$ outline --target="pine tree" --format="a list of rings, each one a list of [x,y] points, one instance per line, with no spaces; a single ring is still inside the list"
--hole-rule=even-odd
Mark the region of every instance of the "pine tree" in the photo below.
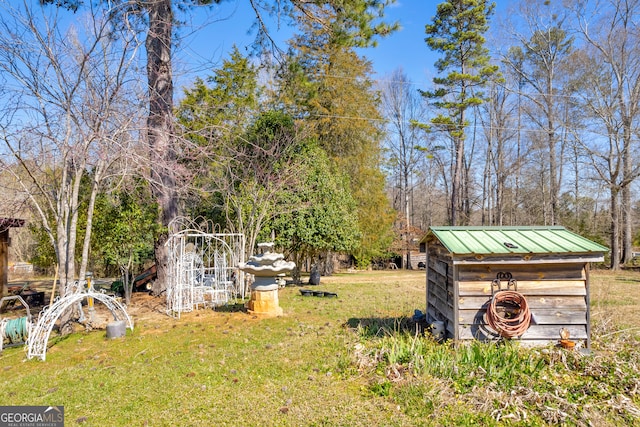
[[[341,43],[331,33],[327,33],[315,22],[305,19],[300,22],[302,32],[291,41],[291,56],[279,76],[278,102],[296,117],[303,119],[304,125],[338,166],[350,179],[350,190],[357,203],[358,221],[361,233],[360,246],[355,255],[359,264],[368,265],[371,259],[383,255],[392,239],[392,224],[395,217],[384,192],[384,177],[380,169],[380,146],[382,138],[381,117],[379,110],[379,95],[373,88],[373,82],[369,77],[372,72],[371,63],[358,56],[353,49]]]
[[[425,30],[427,36],[425,40],[428,46],[443,55],[435,64],[436,70],[445,76],[432,79],[437,89],[433,91],[420,91],[423,95],[432,100],[434,105],[444,111],[431,121],[435,128],[445,131],[452,142],[453,164],[451,183],[450,224],[455,225],[469,222],[470,204],[463,195],[467,193],[469,177],[464,174],[466,127],[468,125],[467,110],[482,103],[484,99],[481,89],[492,75],[497,73],[498,67],[490,64],[490,57],[485,44],[484,34],[488,29],[488,21],[496,5],[485,0],[453,0],[438,4],[436,14],[431,23],[426,25]],[[464,211],[465,217],[460,218],[460,211]]]

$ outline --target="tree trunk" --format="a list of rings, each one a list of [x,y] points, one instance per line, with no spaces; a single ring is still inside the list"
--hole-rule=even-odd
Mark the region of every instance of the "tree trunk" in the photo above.
[[[134,283],[133,282],[134,278],[131,274],[131,269],[133,262],[133,255],[131,251],[126,265],[120,265],[120,269],[122,277],[123,285],[123,291],[125,298],[125,304],[128,305],[131,303],[131,300]]]
[[[74,175],[72,165],[66,165],[63,172],[61,194],[58,196],[57,205],[58,218],[56,220],[56,242],[58,261],[60,265],[60,284],[59,289],[61,297],[66,295],[70,284],[76,279],[75,254],[75,247],[78,216],[78,198],[81,173],[79,172]]]
[[[469,225],[471,218],[471,176],[470,167],[471,155],[468,163],[466,159],[463,159],[463,166],[462,205],[462,210],[464,213],[462,220],[461,225]]]
[[[149,92],[149,114],[147,122],[148,127],[147,132],[149,146],[152,190],[160,210],[160,219],[163,230],[155,243],[155,252],[158,280],[154,283],[153,292],[157,295],[167,287],[168,251],[165,244],[172,230],[168,229],[169,224],[177,215],[177,204],[176,183],[172,168],[176,158],[173,116],[173,90],[171,57],[172,35],[172,0],[155,0],[147,3],[149,19],[149,29],[146,41],[148,86]]]
[[[625,120],[624,123],[625,128],[624,133],[624,147],[622,151],[623,173],[623,186],[621,190],[622,201],[621,199],[622,221],[623,230],[622,233],[623,241],[622,254],[622,264],[630,263],[632,259],[632,244],[633,240],[632,225],[632,205],[631,184],[635,179],[632,170],[632,136],[630,120]]]
[[[504,221],[504,205],[505,203],[504,198],[506,183],[507,171],[505,163],[503,147],[504,141],[497,137],[497,160],[496,183],[495,206],[495,220],[492,224],[502,226]]]
[[[513,192],[511,213],[509,221],[509,225],[513,225],[517,223],[517,213],[520,202],[520,188],[521,168],[517,167],[515,175],[514,184],[515,187]],[[518,92],[517,97],[517,122],[516,145],[516,158],[519,163],[521,159],[522,143],[522,96],[519,90]],[[518,87],[522,87],[522,82],[520,79]]]
[[[81,261],[79,275],[80,278],[84,278],[87,269],[93,221],[93,217],[95,212],[95,203],[99,190],[100,175],[102,174],[102,162],[100,162],[94,173],[89,201],[89,205],[87,209],[87,215]]]
[[[451,187],[450,220],[452,226],[458,225],[458,216],[461,197],[461,177],[463,170],[464,148],[464,141],[463,137],[457,137],[454,142],[455,146],[455,161]]]
[[[620,259],[619,252],[620,254],[619,243],[619,214],[618,193],[618,189],[613,187],[610,189],[611,231],[611,270],[620,270]]]
[[[621,209],[622,211],[622,227],[623,225],[622,239],[623,243],[622,248],[622,263],[625,264],[631,262],[632,258],[632,244],[633,240],[632,225],[632,206],[630,185],[625,185],[621,191],[622,195]]]
[[[558,167],[556,152],[556,138],[554,128],[553,107],[549,106],[549,113],[547,125],[548,127],[548,133],[549,165],[549,197],[550,207],[549,211],[550,217],[550,225],[556,225],[557,221],[558,187],[558,183],[557,179],[558,175],[557,171]]]
[[[318,261],[316,264],[321,275],[324,276],[332,276],[334,269],[334,257],[332,252],[328,251],[322,251],[318,256]]]
[[[405,238],[406,260],[403,267],[406,269],[412,269],[411,262],[411,240],[411,226],[410,219],[409,196],[409,170],[405,168],[403,172],[404,200],[404,211],[406,219]]]
[[[487,141],[487,148],[484,167],[482,194],[482,206],[481,225],[492,225],[491,215],[492,217],[492,201],[491,197],[492,189],[491,190],[492,182],[491,178],[492,174],[492,169],[491,164],[492,154],[491,137],[489,137]]]

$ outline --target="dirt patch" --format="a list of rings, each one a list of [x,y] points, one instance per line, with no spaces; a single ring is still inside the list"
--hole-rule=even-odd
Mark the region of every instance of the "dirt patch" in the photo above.
[[[346,282],[355,284],[370,283],[374,284],[383,282],[387,283],[402,284],[420,291],[424,288],[425,272],[417,270],[412,271],[398,270],[376,271],[339,272],[331,276],[321,276],[321,285],[337,284]],[[136,325],[146,325],[153,329],[159,328],[164,329],[166,325],[175,323],[175,319],[166,314],[166,301],[164,296],[159,297],[153,296],[145,292],[133,292],[131,302],[125,309]],[[205,309],[197,310],[191,313],[182,313],[181,320],[187,320],[197,322],[216,322],[220,317],[229,320],[239,317],[244,320],[253,318],[246,313],[241,303],[212,309]],[[49,304],[53,279],[42,279],[20,280],[15,279],[10,281],[10,286],[25,285],[34,290],[45,292],[45,304]],[[105,328],[107,323],[113,320],[111,313],[102,303],[96,301],[94,328]],[[93,284],[103,289],[108,289],[110,282],[107,278]],[[38,314],[42,307],[33,307],[31,312],[34,317]],[[5,314],[0,315],[14,317],[17,313]],[[83,306],[84,313],[87,314],[86,301]],[[300,287],[309,286],[306,282]]]
[[[166,309],[166,302],[164,297],[158,297],[145,293],[133,293],[131,302],[127,307],[127,312],[138,321],[155,321],[167,318]]]
[[[135,323],[141,322],[148,323],[158,323],[171,318],[166,315],[166,303],[164,297],[156,297],[152,296],[147,293],[134,293],[130,304],[126,307],[126,311]],[[5,292],[6,297],[15,293],[17,289],[30,289],[36,291],[45,293],[44,300],[44,305],[49,305],[51,298],[51,293],[53,280],[11,280]],[[95,301],[95,305],[94,318],[90,325],[94,328],[102,329],[106,328],[106,324],[113,321],[113,316],[105,305],[98,301]],[[0,316],[10,318],[26,316],[26,311],[21,303],[7,302]],[[35,321],[40,311],[45,307],[40,305],[30,305],[29,310]],[[82,303],[84,315],[88,317],[89,313],[86,299]],[[109,287],[102,286],[103,290]],[[82,327],[78,325],[73,329]]]

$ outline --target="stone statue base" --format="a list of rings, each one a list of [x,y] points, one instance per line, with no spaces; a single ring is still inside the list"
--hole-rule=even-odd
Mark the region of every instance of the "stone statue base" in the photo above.
[[[257,315],[276,316],[283,316],[283,311],[279,304],[277,285],[275,290],[260,290],[254,289],[251,293],[251,297],[246,306],[248,313]]]

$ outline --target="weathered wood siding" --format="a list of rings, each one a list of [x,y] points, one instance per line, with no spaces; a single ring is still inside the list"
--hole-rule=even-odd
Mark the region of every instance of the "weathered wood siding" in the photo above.
[[[485,314],[492,297],[492,282],[499,273],[510,273],[517,283],[517,289],[527,300],[532,316],[531,326],[519,340],[532,345],[542,345],[559,342],[561,328],[569,329],[571,340],[582,341],[585,346],[590,345],[588,278],[588,264],[580,262],[552,263],[506,263],[502,259],[497,264],[486,258],[476,264],[455,264],[451,255],[437,239],[432,239],[427,246],[427,320],[444,320],[448,338],[459,340],[498,340],[500,336],[487,325]],[[507,283],[503,279],[502,284],[504,290]]]
[[[427,247],[427,320],[432,321],[438,320],[444,321],[448,339],[455,336],[455,314],[456,294],[454,289],[453,268],[452,257],[443,245],[437,240],[432,240]]]
[[[571,339],[583,341],[588,346],[589,332],[589,320],[586,264],[569,263],[567,264],[505,265],[490,265],[458,266],[460,280],[458,284],[458,324],[457,339],[469,339],[492,340],[500,338],[486,323],[485,314],[492,297],[491,281],[495,279],[498,272],[510,273],[517,282],[517,291],[525,297],[532,315],[531,326],[520,339],[534,343],[557,342],[560,338],[559,334],[561,327],[569,330]],[[503,280],[503,290],[506,284]]]

